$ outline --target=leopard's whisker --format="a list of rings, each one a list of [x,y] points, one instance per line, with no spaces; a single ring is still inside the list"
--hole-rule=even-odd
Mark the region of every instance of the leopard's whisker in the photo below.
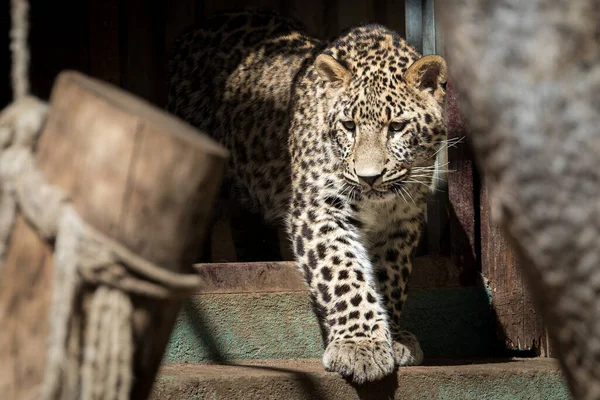
[[[410,191],[406,188],[402,186],[401,185],[401,189],[403,189],[408,196],[409,196],[413,203],[414,204],[416,205],[416,203],[413,197],[410,193]]]
[[[447,161],[449,162],[441,163],[438,165],[417,166],[413,167],[413,171],[415,169],[423,169],[427,168],[432,169],[439,168],[439,167],[448,165],[451,162]]]
[[[408,202],[402,191],[401,191],[399,187],[392,187],[392,189],[395,193],[400,195],[403,198],[404,202]]]

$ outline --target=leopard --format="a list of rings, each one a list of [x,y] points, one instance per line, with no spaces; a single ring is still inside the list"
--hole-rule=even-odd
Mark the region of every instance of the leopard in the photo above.
[[[348,28],[330,41],[311,36],[300,22],[274,12],[241,10],[216,14],[182,32],[175,41],[169,63],[168,111],[209,135],[231,152],[224,180],[227,191],[249,209],[260,213],[267,222],[285,227],[297,266],[303,277],[324,333],[323,369],[335,372],[358,385],[383,379],[400,367],[422,364],[424,355],[417,337],[401,326],[401,312],[406,301],[414,251],[418,244],[429,197],[435,184],[436,157],[446,139],[445,112],[447,65],[441,55],[422,55],[396,32],[374,22]]]

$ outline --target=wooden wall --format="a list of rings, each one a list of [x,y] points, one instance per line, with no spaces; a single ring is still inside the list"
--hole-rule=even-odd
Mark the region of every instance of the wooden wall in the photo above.
[[[175,0],[67,0],[60,2],[51,2],[44,0],[31,0],[30,18],[31,22],[30,42],[32,49],[32,65],[31,76],[34,93],[44,98],[48,97],[55,75],[62,70],[69,68],[78,70],[118,85],[162,107],[166,100],[165,65],[173,39],[183,28],[217,12],[248,7],[260,7],[272,9],[297,18],[305,24],[311,33],[323,38],[334,36],[341,30],[356,24],[366,22],[378,22],[404,33],[404,0],[377,0],[371,1],[349,0],[229,0]],[[0,85],[0,106],[5,105],[11,98],[7,79],[3,78]],[[3,7],[0,13],[0,25],[8,30],[9,24],[8,7]],[[5,33],[0,44],[2,59],[8,59],[7,38]],[[8,78],[8,63],[1,63],[0,76]]]

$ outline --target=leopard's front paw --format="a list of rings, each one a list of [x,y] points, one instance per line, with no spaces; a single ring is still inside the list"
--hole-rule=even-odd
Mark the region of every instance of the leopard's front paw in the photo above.
[[[386,341],[373,340],[358,338],[354,339],[337,339],[330,342],[325,351],[323,358],[323,363],[326,370],[338,373],[345,377],[349,377],[357,384],[379,380],[390,374],[394,371],[394,354],[391,344]]]
[[[400,331],[393,335],[394,340],[393,345],[395,364],[398,366],[412,366],[421,364],[423,360],[423,353],[418,340],[415,335],[407,331]]]

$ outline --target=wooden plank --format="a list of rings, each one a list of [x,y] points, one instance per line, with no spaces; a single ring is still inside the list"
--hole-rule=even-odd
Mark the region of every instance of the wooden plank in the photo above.
[[[289,4],[288,15],[300,21],[305,25],[309,34],[317,37],[321,37],[325,36],[325,32],[329,33],[333,32],[337,33],[337,22],[330,21],[335,25],[335,29],[325,26],[326,22],[324,18],[326,14],[322,0],[291,0]]]
[[[203,4],[198,4],[199,2],[195,0],[180,0],[171,3],[167,8],[166,13],[165,36],[165,56],[168,61],[169,56],[170,58],[172,46],[176,37],[186,28],[196,22],[198,8],[203,6]]]
[[[383,24],[389,28],[394,30],[405,37],[406,28],[405,13],[405,2],[402,0],[376,0],[374,3],[374,12],[376,21]]]
[[[16,238],[10,246],[2,270],[2,279],[0,279],[0,320],[2,327],[0,338],[0,390],[3,399],[32,399],[37,398],[38,385],[43,381],[43,367],[45,360],[48,329],[48,314],[52,296],[53,263],[51,247],[40,239],[38,234],[19,216],[16,220],[12,235]]]
[[[552,353],[547,333],[540,316],[536,311],[530,294],[521,274],[521,270],[516,254],[503,235],[500,229],[492,221],[488,192],[484,185],[481,191],[481,251],[482,273],[489,283],[492,294],[492,303],[496,314],[497,334],[498,339],[504,342],[506,351],[529,352],[538,356],[550,357]]]
[[[372,1],[354,0],[346,0],[346,1],[338,3],[337,12],[336,11],[339,29],[341,31],[357,25],[367,23],[374,21],[374,10]]]
[[[457,96],[452,86],[452,82],[448,82],[447,89],[447,122],[448,140],[463,138],[462,142],[448,149],[448,168],[454,172],[448,174],[449,222],[450,247],[449,252],[454,263],[463,271],[462,279],[463,285],[472,285],[477,284],[479,267],[478,258],[479,235],[478,206],[476,175],[473,153],[468,138],[465,121],[460,112]]]
[[[248,8],[259,9],[267,9],[279,12],[282,12],[281,8],[286,6],[282,0],[246,0],[243,5]]]
[[[10,26],[10,9],[8,6],[0,7],[0,26],[4,28],[4,33],[0,37],[0,60],[10,60],[9,41],[9,36],[7,32]],[[0,82],[0,108],[4,108],[12,99],[12,90],[10,87],[10,63],[5,61],[0,63]]]
[[[162,108],[166,105],[166,95],[167,91],[166,82],[165,32],[165,18],[167,6],[166,0],[159,0],[152,2],[141,0],[127,0],[124,8],[126,15],[125,27],[121,27],[126,33],[124,72],[123,88],[141,97]]]
[[[195,267],[203,278],[202,294],[221,293],[258,293],[308,291],[305,281],[297,267],[297,263],[292,261],[287,262],[213,263],[196,264]],[[411,278],[411,288],[444,288],[460,286],[459,271],[450,261],[447,257],[432,257],[426,256],[415,258]]]
[[[58,5],[53,2],[39,1],[32,4],[30,10],[30,39],[29,43],[31,54],[30,79],[33,93],[43,99],[48,98],[56,76],[64,69],[71,69],[86,73],[89,73],[89,35],[87,1],[67,0]]]
[[[121,49],[119,38],[119,6],[120,2],[117,0],[92,0],[88,2],[89,6],[88,13],[90,37],[90,75],[116,85],[121,85],[122,77],[120,53]]]
[[[226,1],[214,0],[205,0],[203,3],[203,17],[209,17],[214,14],[226,11],[233,11],[237,10],[244,9],[246,5],[246,0],[230,0]]]
[[[324,40],[331,40],[340,34],[340,29],[339,22],[337,16],[338,8],[341,0],[321,0],[322,10],[322,23],[318,30],[318,37]]]

